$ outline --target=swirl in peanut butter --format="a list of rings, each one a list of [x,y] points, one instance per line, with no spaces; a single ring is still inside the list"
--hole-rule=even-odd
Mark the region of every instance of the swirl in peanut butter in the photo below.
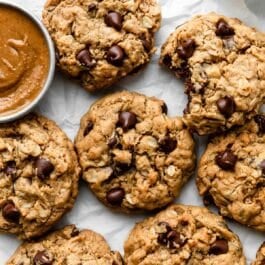
[[[4,115],[15,112],[31,102],[35,99],[42,89],[47,77],[49,69],[49,52],[47,44],[43,35],[39,28],[34,23],[34,22],[20,11],[0,4],[0,89],[0,115]]]

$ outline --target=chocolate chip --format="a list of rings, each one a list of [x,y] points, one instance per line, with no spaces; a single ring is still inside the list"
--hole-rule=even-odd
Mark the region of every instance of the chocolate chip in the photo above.
[[[224,98],[220,98],[217,102],[217,106],[219,110],[224,116],[228,118],[229,117],[235,112],[236,105],[235,104],[233,97],[229,96],[225,96]]]
[[[124,51],[120,46],[116,45],[114,45],[108,50],[107,55],[107,61],[111,64],[115,66],[122,66],[125,55]]]
[[[19,210],[18,210],[13,202],[13,201],[9,201],[11,200],[5,202],[2,208],[2,214],[4,218],[8,221],[12,222],[17,223],[19,222],[20,214]]]
[[[77,59],[81,64],[83,66],[88,67],[86,68],[90,69],[94,66],[95,66],[96,63],[94,59],[92,58],[88,49],[84,49],[82,50],[78,53],[76,59],[77,57]]]
[[[84,137],[88,135],[91,130],[92,130],[94,125],[92,125],[94,124],[90,121],[89,120],[83,134]]]
[[[264,176],[265,174],[265,160],[263,160],[259,165],[260,169],[261,167],[262,173]]]
[[[143,46],[148,53],[152,48],[152,41],[151,40],[144,37],[143,38],[142,36],[141,41],[143,45]]]
[[[97,5],[94,3],[92,3],[88,5],[88,11],[90,12],[96,9]]]
[[[170,248],[175,248],[177,243],[179,245],[181,246],[183,242],[182,241],[180,235],[181,234],[173,230],[171,231],[167,234],[167,238],[169,245]]]
[[[168,54],[166,54],[163,59],[163,64],[168,67],[172,66],[171,65],[172,60],[170,55]]]
[[[137,122],[137,118],[135,114],[133,112],[129,112],[125,111],[119,114],[118,126],[121,126],[124,130],[128,130],[134,128]]]
[[[173,151],[177,146],[177,140],[171,138],[171,137],[168,136],[164,138],[165,139],[160,140],[159,144],[160,146],[160,150],[166,153],[169,153]]]
[[[33,260],[33,264],[36,265],[52,265],[53,261],[53,260],[46,251],[38,251],[34,257]]]
[[[110,138],[109,139],[107,143],[110,148],[113,148],[118,142],[117,138],[114,136],[113,136]]]
[[[259,132],[261,133],[265,133],[265,115],[259,114],[260,115],[256,115],[254,118],[254,120],[257,124],[259,128]]]
[[[75,237],[75,236],[79,235],[80,231],[75,227],[74,227],[71,233],[71,237]]]
[[[214,204],[214,200],[212,196],[208,191],[204,196],[203,198],[203,202],[205,206],[213,205]]]
[[[223,239],[217,239],[211,246],[209,250],[209,254],[217,255],[224,254],[228,252],[228,244],[227,240]]]
[[[107,26],[112,27],[119,31],[120,31],[122,27],[122,23],[123,19],[120,13],[116,12],[112,11],[114,12],[110,12],[106,15],[105,16],[104,20]]]
[[[116,163],[115,167],[115,171],[116,175],[120,175],[131,169],[131,162],[130,164]]]
[[[189,78],[191,75],[188,64],[186,62],[182,62],[180,66],[181,67],[179,67],[175,69],[175,73],[178,78],[184,79],[184,80]]]
[[[162,245],[167,245],[168,241],[167,238],[167,233],[160,233],[157,238],[157,242]]]
[[[177,52],[179,57],[184,60],[190,58],[193,54],[195,50],[196,46],[196,44],[194,40],[193,39],[189,39],[185,41],[180,45],[178,46],[176,52]]]
[[[36,162],[37,174],[38,177],[43,180],[48,177],[49,177],[53,170],[54,170],[54,166],[49,160],[42,158],[38,158]]]
[[[109,203],[114,206],[118,206],[121,205],[122,202],[124,198],[125,194],[125,193],[124,189],[120,188],[114,188],[110,190],[109,190],[107,194],[106,198]]]
[[[230,26],[228,24],[224,19],[221,19],[217,22],[216,27],[216,35],[222,37],[227,37],[235,34],[235,33],[234,29]]]
[[[226,150],[226,151],[218,153],[215,160],[218,166],[225,170],[233,170],[235,165],[237,161],[237,156],[233,154],[234,153],[230,150]]]
[[[8,161],[6,164],[5,171],[6,175],[8,175],[14,177],[15,177],[16,173],[16,162],[14,161]]]
[[[168,112],[168,108],[165,102],[164,101],[162,107],[161,105],[162,113],[167,114]]]

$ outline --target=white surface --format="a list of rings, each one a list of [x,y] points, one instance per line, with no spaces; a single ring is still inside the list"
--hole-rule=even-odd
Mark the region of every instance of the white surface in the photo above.
[[[168,106],[170,116],[176,115],[181,115],[186,103],[186,97],[183,92],[183,84],[175,79],[174,76],[163,69],[157,64],[159,56],[161,44],[165,41],[169,33],[173,31],[175,27],[191,17],[192,15],[214,11],[230,16],[239,18],[248,24],[256,27],[261,30],[265,31],[265,0],[165,0],[157,0],[161,3],[163,17],[161,29],[156,36],[158,49],[151,62],[146,69],[135,76],[127,78],[115,85],[116,89],[126,88],[160,98],[165,100]],[[80,192],[74,208],[69,214],[67,214],[59,225],[74,223],[80,228],[90,228],[104,235],[113,249],[119,250],[123,253],[123,244],[130,230],[136,221],[143,219],[143,215],[132,216],[114,213],[99,203],[91,193],[83,182],[80,184]],[[73,140],[78,129],[80,117],[85,113],[92,102],[101,95],[91,95],[72,82],[57,73],[52,86],[43,100],[37,109],[39,111],[57,122],[57,123]],[[264,239],[264,234],[255,231],[234,223],[229,223],[230,228],[240,236],[248,262],[254,259],[257,249]],[[0,264],[3,264],[14,251],[19,243],[14,236],[0,234]],[[181,195],[176,201],[180,203],[198,205],[202,205],[201,198],[197,195],[194,178],[189,181],[182,191]],[[29,9],[40,17],[42,8],[45,0],[8,0],[11,2],[15,2]],[[198,140],[198,152],[200,155],[204,147],[202,138]],[[114,89],[109,89],[107,93],[111,93]]]

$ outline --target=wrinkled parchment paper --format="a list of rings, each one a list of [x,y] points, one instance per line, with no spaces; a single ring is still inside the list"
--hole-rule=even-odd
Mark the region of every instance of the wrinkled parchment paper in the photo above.
[[[248,24],[261,30],[265,31],[265,0],[158,0],[161,6],[163,19],[161,28],[156,37],[157,52],[153,57],[152,61],[145,70],[132,77],[129,77],[116,84],[113,88],[104,93],[108,93],[125,88],[136,91],[165,100],[168,106],[170,116],[177,115],[181,115],[186,103],[186,97],[183,92],[183,84],[175,79],[174,76],[163,69],[157,64],[162,43],[166,40],[167,36],[173,31],[175,27],[188,19],[193,15],[215,11],[230,16],[239,18]],[[143,219],[144,215],[129,216],[124,214],[120,214],[114,213],[99,203],[91,193],[83,182],[80,184],[80,192],[73,210],[65,216],[59,224],[60,227],[71,223],[75,224],[80,228],[90,228],[102,234],[108,241],[113,249],[123,252],[123,243],[135,222]],[[57,122],[60,127],[64,130],[71,139],[73,140],[78,129],[80,117],[84,114],[92,103],[103,94],[91,95],[59,73],[56,73],[54,81],[45,97],[37,108],[37,110]],[[248,260],[248,265],[254,259],[256,251],[261,243],[264,239],[264,234],[255,231],[244,227],[238,224],[229,222],[229,227],[239,235],[243,245],[245,254]],[[0,234],[0,265],[4,264],[14,251],[20,242],[13,236]],[[197,193],[194,177],[186,185],[182,191],[181,196],[175,201],[182,203],[196,205],[202,205],[201,199]],[[9,2],[17,3],[30,10],[40,18],[42,10],[45,0],[9,0]],[[201,137],[198,141],[198,155],[200,155],[205,147],[205,141]]]

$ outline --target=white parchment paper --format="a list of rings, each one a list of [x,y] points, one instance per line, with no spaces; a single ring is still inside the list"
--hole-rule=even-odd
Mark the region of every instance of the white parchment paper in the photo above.
[[[110,93],[115,90],[126,89],[137,91],[151,96],[155,96],[162,99],[167,103],[169,110],[169,116],[181,115],[186,103],[186,97],[183,92],[183,84],[175,79],[174,76],[163,69],[157,64],[162,43],[166,40],[167,36],[173,31],[175,27],[188,19],[193,15],[215,11],[230,16],[239,18],[246,23],[259,29],[265,31],[265,0],[158,0],[161,6],[163,19],[161,28],[156,37],[157,52],[153,57],[152,61],[145,70],[134,76],[124,79],[104,93]],[[114,213],[99,203],[91,193],[83,182],[80,184],[80,192],[78,198],[72,211],[66,215],[58,226],[74,223],[80,228],[90,228],[102,234],[106,238],[113,249],[123,252],[123,244],[130,230],[137,221],[141,220],[146,216],[142,215],[130,216],[123,214]],[[54,81],[45,97],[37,108],[37,110],[57,122],[58,124],[68,135],[73,140],[79,126],[79,120],[93,102],[104,94],[91,95],[75,84],[70,81],[59,73],[56,73]],[[259,233],[235,223],[230,222],[229,225],[231,229],[239,235],[243,245],[245,254],[248,260],[248,265],[254,259],[257,250],[259,246],[265,238],[263,233]],[[20,243],[14,236],[0,234],[0,265],[5,263]],[[198,196],[194,178],[193,177],[186,185],[182,191],[181,195],[175,202],[196,205],[202,205],[201,197]],[[45,0],[8,0],[11,2],[17,3],[30,10],[40,18],[42,10]],[[205,146],[204,139],[200,138],[198,141],[198,156],[201,154]]]

